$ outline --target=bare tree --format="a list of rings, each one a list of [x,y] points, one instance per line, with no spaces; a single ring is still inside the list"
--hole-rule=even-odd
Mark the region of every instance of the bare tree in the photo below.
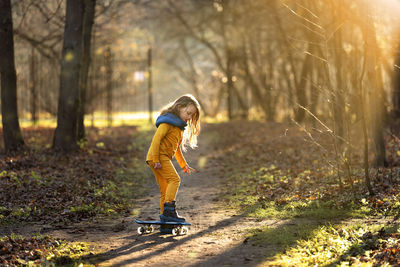
[[[84,3],[79,0],[67,0],[65,31],[64,34],[64,42],[62,52],[61,74],[60,83],[60,91],[58,104],[57,125],[54,136],[53,147],[65,151],[77,150],[77,131],[78,109],[81,68],[83,49],[83,29]]]
[[[36,73],[37,63],[36,59],[35,50],[33,46],[31,48],[30,62],[30,66],[29,75],[30,75],[29,80],[29,85],[31,101],[30,104],[31,119],[33,124],[36,125],[38,118],[38,93],[37,88],[38,88],[37,84]]]
[[[78,109],[78,115],[77,136],[78,140],[85,139],[85,132],[84,121],[86,101],[89,68],[91,60],[91,48],[92,30],[95,16],[95,12],[96,0],[84,0],[84,8],[83,31],[83,48],[82,65],[80,77],[80,99]]]
[[[375,162],[376,166],[381,167],[385,166],[387,164],[386,160],[385,145],[383,132],[384,132],[386,112],[385,107],[383,82],[382,80],[381,63],[379,59],[380,50],[377,43],[377,38],[375,26],[371,18],[371,12],[367,7],[367,15],[366,24],[363,32],[366,45],[365,49],[369,48],[369,53],[366,54],[367,66],[366,73],[370,81],[370,103],[372,110],[371,115],[371,121],[372,135],[375,147]]]
[[[397,51],[395,54],[395,62],[393,70],[394,75],[393,76],[393,87],[392,94],[393,110],[393,114],[396,118],[400,118],[400,46],[398,46]]]
[[[12,13],[10,0],[0,0],[0,54],[3,58],[0,62],[1,96],[1,106],[4,142],[6,150],[15,150],[25,145],[22,137],[18,119],[17,98],[17,86],[16,82],[17,80],[14,59],[13,23],[12,18]]]

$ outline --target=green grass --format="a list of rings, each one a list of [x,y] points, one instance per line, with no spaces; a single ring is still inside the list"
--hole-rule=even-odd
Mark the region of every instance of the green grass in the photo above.
[[[285,250],[289,246],[295,244],[297,240],[301,239],[305,239],[309,237],[315,229],[315,225],[307,223],[308,224],[294,224],[289,222],[280,226],[274,227],[265,227],[260,229],[258,228],[249,230],[249,234],[248,236],[253,244],[260,246],[271,246],[275,248],[266,253],[273,255],[278,252]]]
[[[289,196],[277,199],[266,199],[261,195],[257,193],[257,188],[260,184],[273,179],[270,175],[259,175],[258,172],[244,173],[237,170],[233,170],[227,183],[226,188],[230,188],[221,196],[225,201],[229,202],[231,207],[242,210],[244,215],[261,219],[266,218],[284,219],[297,218],[308,218],[329,220],[330,219],[342,219],[350,217],[355,218],[364,218],[372,211],[366,206],[349,203],[340,206],[333,200],[324,201],[313,198],[307,199],[299,199],[294,196]],[[288,178],[284,175],[278,179],[286,179]],[[276,169],[273,166],[263,168]]]
[[[329,202],[322,202],[317,200],[309,201],[301,200],[289,201],[284,204],[280,205],[273,201],[260,201],[257,196],[247,196],[243,199],[231,199],[231,203],[237,203],[233,205],[238,208],[242,206],[241,210],[243,210],[245,215],[248,216],[261,219],[271,218],[280,219],[303,218],[310,218],[323,220],[340,219],[344,219],[349,217],[356,218],[363,218],[370,212],[369,209],[359,208],[352,208],[350,207],[343,209],[336,207]]]
[[[303,224],[301,225],[285,225],[272,229],[266,228],[259,232],[252,235],[250,239],[257,245],[263,245],[268,244],[277,246],[281,248],[277,255],[266,254],[266,262],[268,262],[268,266],[365,266],[372,266],[374,259],[372,254],[372,250],[387,244],[398,242],[387,235],[388,234],[400,231],[398,226],[385,229],[386,237],[380,236],[379,231],[385,226],[378,224],[362,225],[358,224],[354,225],[348,225],[344,224],[332,226],[328,225],[313,226],[309,224]],[[277,252],[276,250],[271,252]]]
[[[62,241],[59,247],[57,247],[50,253],[46,256],[46,260],[50,263],[50,265],[54,264],[54,266],[96,266],[89,263],[85,263],[81,259],[91,253],[94,253],[94,250],[92,249],[90,244],[82,242],[72,242]]]

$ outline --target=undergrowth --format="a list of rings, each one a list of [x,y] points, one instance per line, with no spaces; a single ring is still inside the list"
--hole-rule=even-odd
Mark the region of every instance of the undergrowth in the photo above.
[[[362,218],[371,214],[372,208],[359,202],[354,202],[351,196],[347,200],[343,196],[336,199],[325,199],[317,197],[319,192],[312,192],[305,196],[296,195],[296,189],[280,188],[280,183],[286,184],[287,176],[270,178],[270,176],[266,179],[264,175],[260,175],[260,170],[249,173],[232,173],[227,180],[227,186],[228,190],[224,192],[223,198],[230,203],[230,206],[241,210],[248,216],[259,218],[275,218],[279,219],[302,218],[327,219],[342,219],[347,217],[358,218]],[[275,182],[269,179],[279,180],[284,182]],[[271,190],[267,193],[267,188]],[[266,169],[263,166],[261,170]]]
[[[400,247],[399,242],[400,234],[399,229],[399,225],[390,226],[386,226],[378,224],[354,224],[356,225],[343,224],[335,225],[290,224],[276,227],[275,229],[266,227],[260,230],[252,230],[250,240],[254,245],[265,246],[265,244],[270,244],[279,249],[271,250],[266,254],[267,260],[264,266],[390,266],[399,264],[400,262],[397,256]]]
[[[95,249],[93,244],[82,242],[69,242],[65,240],[54,238],[47,236],[36,235],[31,237],[25,237],[18,235],[13,234],[0,238],[0,265],[3,266],[83,266],[83,258],[93,253]],[[89,263],[85,262],[85,266],[94,266]]]
[[[146,146],[150,141],[151,135],[144,127],[122,127],[101,129],[93,128],[88,130],[88,141],[82,142],[80,151],[66,155],[62,155],[45,148],[48,143],[41,143],[41,149],[28,150],[19,154],[2,157],[0,161],[0,225],[16,225],[28,222],[43,221],[50,225],[61,225],[84,220],[90,220],[97,217],[129,215],[134,208],[134,200],[147,192],[146,181],[151,174],[144,160],[144,153]],[[38,129],[26,133],[31,141],[42,142],[52,140],[41,136],[52,133],[47,129]]]

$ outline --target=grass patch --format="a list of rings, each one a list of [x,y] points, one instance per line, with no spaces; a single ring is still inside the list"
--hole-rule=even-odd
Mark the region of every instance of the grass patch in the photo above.
[[[344,224],[335,226],[329,225],[324,225],[314,228],[309,225],[283,226],[276,229],[264,229],[262,232],[254,234],[251,238],[257,244],[266,244],[279,245],[283,246],[282,252],[272,257],[268,254],[266,261],[268,266],[351,266],[355,265],[360,266],[372,266],[375,262],[380,266],[384,265],[389,266],[388,263],[396,258],[390,259],[390,254],[387,254],[385,258],[386,263],[380,262],[383,253],[389,248],[398,243],[399,227],[397,226],[387,228],[382,225],[345,225]]]
[[[345,209],[340,209],[336,207],[332,207],[330,203],[318,201],[289,201],[284,204],[278,204],[274,201],[261,201],[256,197],[246,197],[245,201],[237,204],[237,206],[242,206],[245,214],[248,216],[261,219],[268,218],[282,219],[301,218],[310,218],[322,220],[343,219],[350,217],[355,218],[364,218],[367,213],[363,213],[362,210],[349,208]]]
[[[288,223],[274,228],[266,227],[259,229],[249,229],[249,237],[252,243],[259,246],[272,246],[273,249],[268,252],[269,257],[270,256],[283,251],[294,244],[300,239],[305,239],[309,237],[315,229],[316,226],[312,224],[296,224]]]
[[[229,191],[224,192],[222,198],[229,203],[231,207],[242,210],[245,215],[261,219],[264,218],[289,219],[294,218],[308,218],[329,220],[332,219],[342,219],[350,217],[355,218],[364,218],[371,213],[371,209],[367,205],[354,204],[352,201],[345,204],[331,200],[318,199],[311,194],[310,197],[304,198],[290,194],[285,194],[269,197],[265,196],[265,186],[279,179],[283,180],[287,179],[287,175],[283,175],[278,178],[271,175],[259,175],[258,170],[251,173],[245,173],[238,171],[235,174],[234,170],[227,182]],[[273,165],[266,169],[276,169]]]

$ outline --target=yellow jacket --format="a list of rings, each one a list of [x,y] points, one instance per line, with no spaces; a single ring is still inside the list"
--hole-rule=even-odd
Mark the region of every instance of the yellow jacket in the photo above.
[[[172,160],[174,155],[180,167],[183,169],[187,164],[182,154],[180,146],[182,141],[183,132],[180,128],[167,123],[161,123],[158,127],[153,139],[147,154],[146,161],[159,162],[166,160]]]

